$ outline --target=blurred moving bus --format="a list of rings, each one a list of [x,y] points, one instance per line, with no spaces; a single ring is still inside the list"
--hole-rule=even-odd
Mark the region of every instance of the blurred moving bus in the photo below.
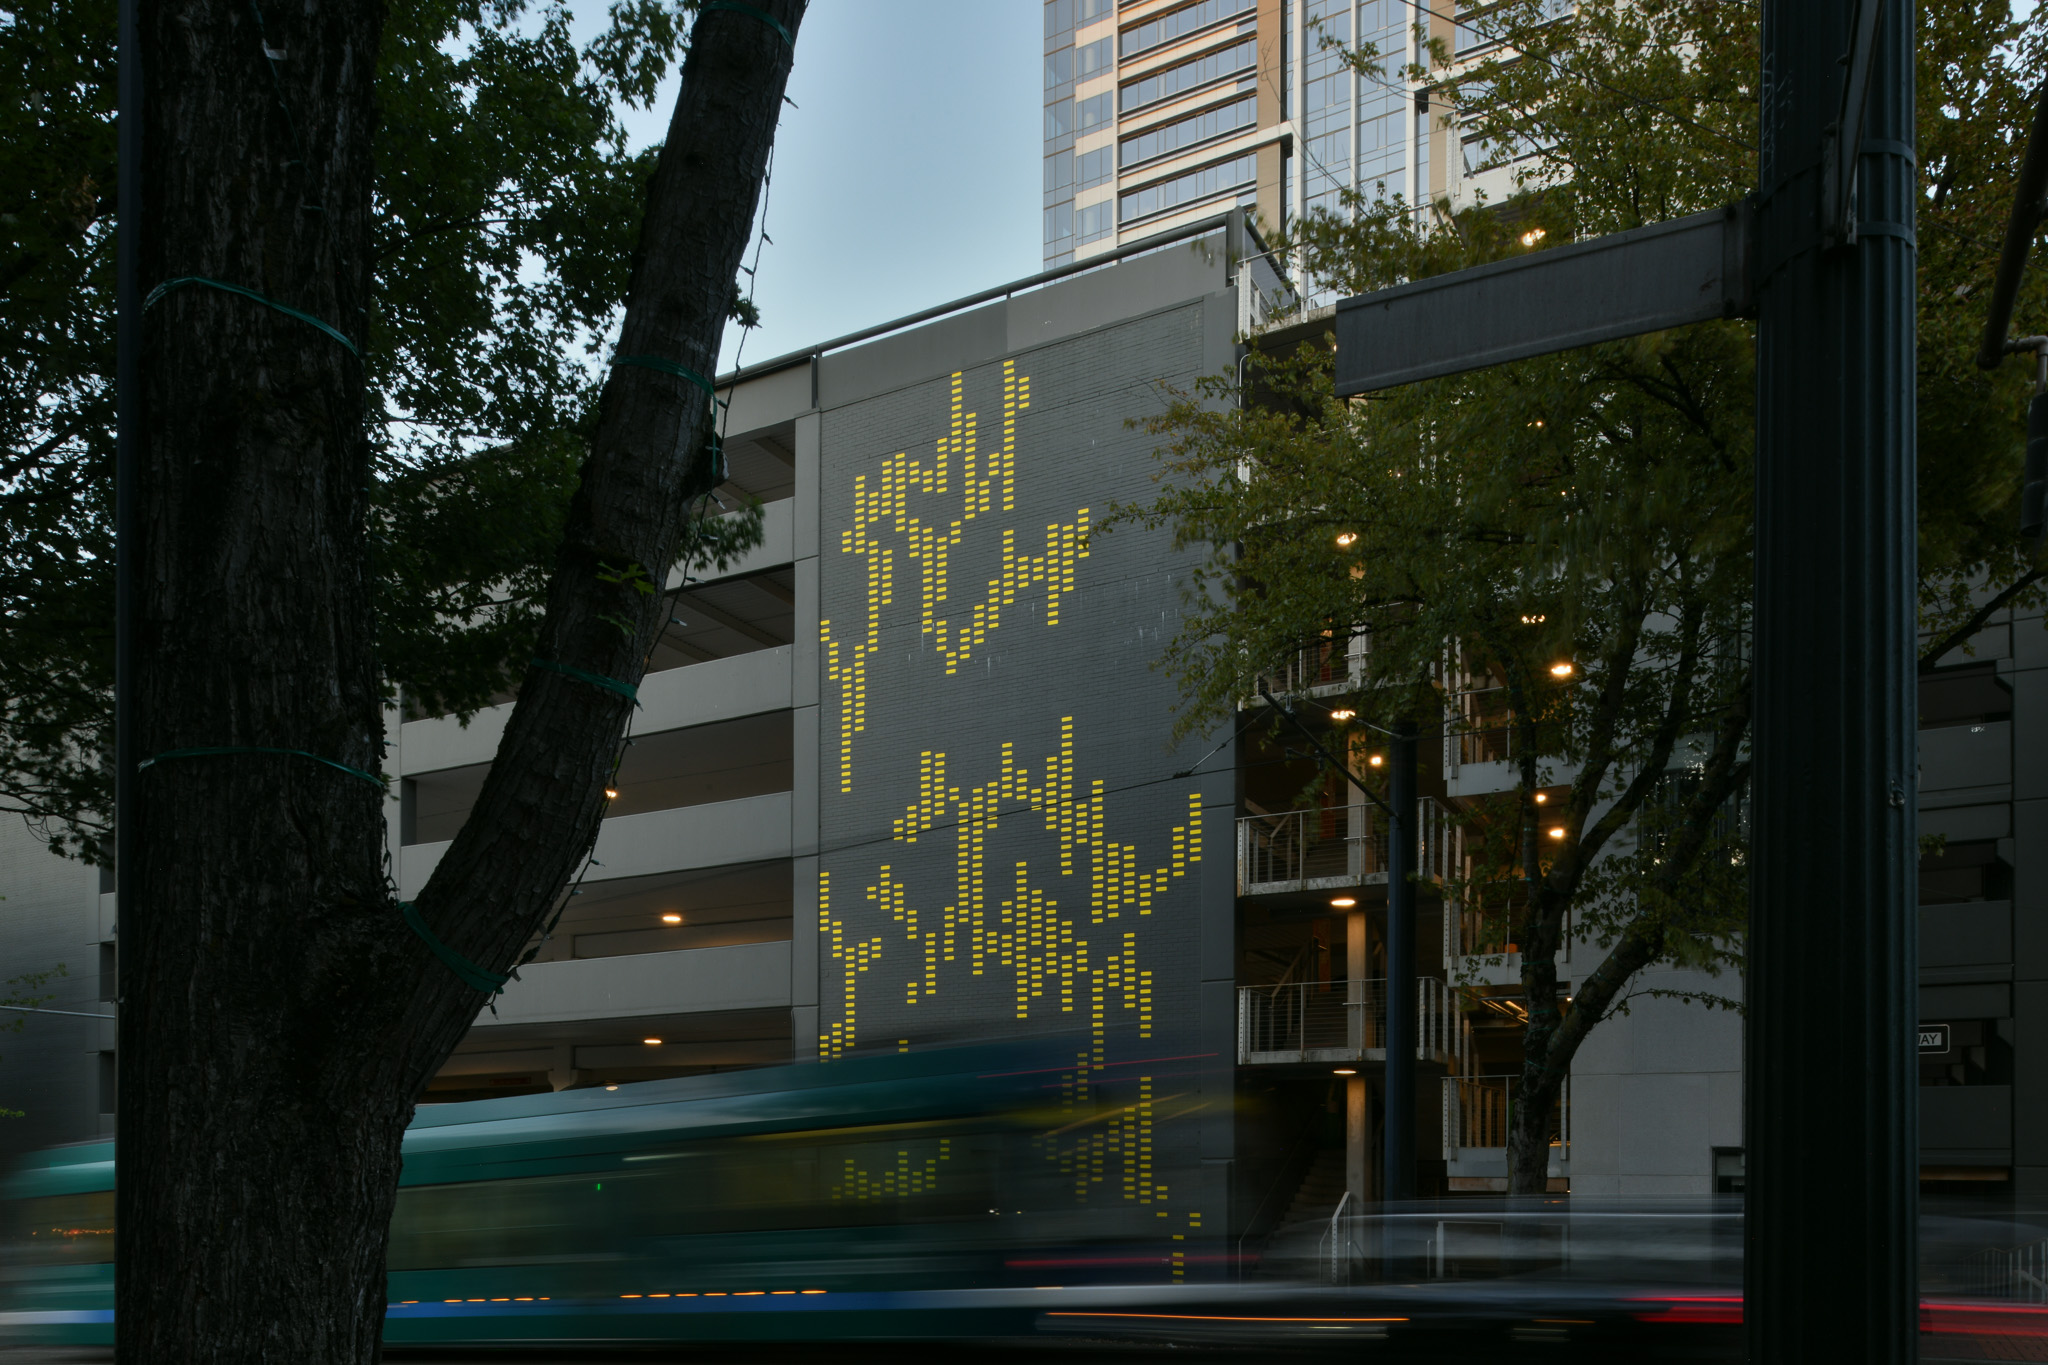
[[[1006,1307],[1001,1289],[1034,1284],[1056,1263],[1069,1284],[1096,1266],[1123,1282],[1164,1280],[1172,1251],[1151,1208],[1076,1199],[1091,1174],[1059,1135],[1115,1121],[1124,1109],[1114,1075],[1077,1083],[1072,1049],[1040,1044],[900,1054],[421,1108],[409,1130],[389,1252],[387,1343],[904,1336],[906,1315],[931,1320],[912,1334],[1028,1330],[1030,1310]],[[7,1232],[0,1282],[0,1341],[93,1344],[113,1339],[114,1144],[94,1141],[33,1153],[0,1186]]]

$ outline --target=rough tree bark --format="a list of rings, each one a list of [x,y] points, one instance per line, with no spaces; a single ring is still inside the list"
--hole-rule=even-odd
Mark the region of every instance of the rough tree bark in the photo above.
[[[139,773],[133,865],[120,868],[123,979],[117,1316],[121,1362],[369,1362],[379,1356],[388,1221],[413,1102],[483,1004],[404,926],[385,867],[383,795],[376,783],[295,753],[232,752],[162,758]],[[307,321],[205,283],[171,287],[147,314],[141,546],[138,688],[130,717],[143,755],[220,747],[295,750],[371,774],[380,769],[382,724],[365,569],[366,442],[361,371],[349,348]],[[375,0],[278,7],[213,0],[143,0],[148,191],[140,212],[146,286],[193,276],[249,290],[330,324],[359,347],[368,305],[372,91],[382,12]],[[696,23],[667,140],[651,188],[620,349],[711,374],[793,54],[805,0],[759,0],[705,11]],[[607,775],[631,704],[621,694],[539,668],[529,673],[481,800],[416,904],[438,937],[487,968],[504,972],[544,919],[600,826]],[[646,367],[613,370],[556,570],[538,657],[637,686],[661,602],[633,585],[634,566],[657,587],[677,554],[693,497],[707,485],[708,400],[689,380]]]

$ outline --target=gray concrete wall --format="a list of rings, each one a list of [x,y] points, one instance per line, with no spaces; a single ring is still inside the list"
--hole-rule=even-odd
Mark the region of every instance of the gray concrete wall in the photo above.
[[[99,944],[102,939],[98,869],[53,855],[14,816],[0,820],[0,946],[0,982],[62,967],[66,973],[33,992],[51,997],[46,1008],[112,1014],[113,1006],[100,1003]],[[48,1145],[94,1137],[111,1131],[113,1116],[100,1114],[100,1053],[115,1047],[114,1024],[86,1018],[0,1013],[0,1108],[22,1111],[22,1117],[0,1117],[0,1156]],[[19,988],[0,985],[0,994],[14,996]]]
[[[1627,1013],[1606,1019],[1588,1036],[1572,1066],[1570,1099],[1571,1191],[1574,1195],[1620,1198],[1702,1197],[1713,1193],[1713,1149],[1742,1147],[1742,1018],[1736,1013],[1672,999],[1637,995]],[[1633,990],[1702,991],[1721,996],[1739,996],[1741,982],[1730,973],[1713,979],[1691,970],[1657,969],[1641,974]]]

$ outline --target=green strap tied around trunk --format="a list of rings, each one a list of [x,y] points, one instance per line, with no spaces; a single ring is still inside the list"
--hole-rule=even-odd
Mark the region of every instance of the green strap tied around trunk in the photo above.
[[[398,905],[408,926],[450,970],[467,986],[482,993],[493,995],[501,993],[510,976],[489,971],[475,963],[443,942],[428,928],[412,902],[400,901]]]
[[[624,365],[643,368],[685,379],[703,389],[715,404],[726,406],[723,400],[718,399],[715,385],[710,379],[686,366],[656,356],[634,355],[615,355],[610,363],[614,366]]]
[[[700,9],[704,11],[728,11],[747,15],[772,28],[793,51],[795,38],[784,24],[771,15],[752,5],[736,0],[705,0]]]
[[[369,782],[384,791],[387,787],[387,780],[377,775],[304,750],[278,747],[242,746],[209,746],[176,749],[160,753],[137,764],[138,773],[161,761],[210,756],[226,756],[256,754],[294,756],[307,759]]]
[[[168,291],[186,285],[200,285],[247,298],[316,328],[343,346],[353,357],[361,358],[357,347],[335,327],[312,315],[278,302],[245,287],[197,276],[185,276],[167,280],[155,287],[146,298],[143,305],[145,311],[155,305]]]
[[[531,664],[616,693],[638,704],[636,687],[620,680],[541,658],[532,658]]]

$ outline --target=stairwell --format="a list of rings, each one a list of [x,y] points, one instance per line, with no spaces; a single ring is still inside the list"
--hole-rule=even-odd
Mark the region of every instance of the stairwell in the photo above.
[[[1326,1221],[1335,1210],[1346,1190],[1343,1148],[1327,1148],[1316,1152],[1282,1219],[1283,1225],[1313,1220]]]
[[[1316,1276],[1316,1246],[1346,1191],[1343,1148],[1324,1148],[1314,1155],[1280,1222],[1270,1232],[1261,1251],[1256,1274],[1259,1278],[1304,1279]]]

